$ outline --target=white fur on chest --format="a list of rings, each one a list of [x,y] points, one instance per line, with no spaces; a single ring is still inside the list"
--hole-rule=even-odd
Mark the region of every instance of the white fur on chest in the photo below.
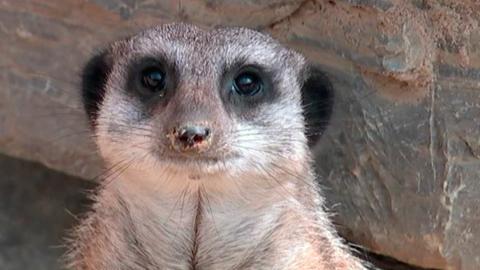
[[[137,179],[127,172],[123,178],[118,181],[115,188],[128,206],[134,228],[130,232],[135,234],[148,258],[153,261],[152,264],[166,266],[172,269],[191,269],[193,263],[200,269],[232,269],[241,264],[257,249],[262,249],[261,245],[268,245],[268,237],[276,227],[287,203],[285,199],[285,194],[278,190],[271,190],[267,193],[251,191],[247,193],[242,191],[241,180],[239,183],[222,186],[225,181],[234,181],[234,179],[209,179],[191,180],[184,174],[169,178],[168,182],[164,182],[151,175],[136,175]],[[251,185],[255,186],[255,181],[250,178]]]

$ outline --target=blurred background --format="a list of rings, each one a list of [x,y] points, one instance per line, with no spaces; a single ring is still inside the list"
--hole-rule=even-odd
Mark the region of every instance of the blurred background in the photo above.
[[[480,269],[480,111],[480,2],[476,0],[229,0],[225,1],[205,0],[160,1],[156,0],[4,0],[0,2],[0,154],[0,269],[61,269],[57,259],[64,251],[62,239],[89,205],[87,195],[95,186],[93,179],[102,173],[102,164],[95,151],[80,101],[79,74],[83,65],[91,55],[111,41],[147,27],[174,21],[190,22],[208,28],[220,25],[248,26],[270,34],[285,44],[303,53],[329,76],[334,85],[335,95],[332,120],[322,137],[313,147],[319,178],[339,232],[351,243],[366,248],[363,254],[386,269]]]

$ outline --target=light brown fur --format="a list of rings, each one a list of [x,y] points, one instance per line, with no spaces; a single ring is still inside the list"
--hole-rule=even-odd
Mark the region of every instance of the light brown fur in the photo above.
[[[300,90],[308,68],[302,56],[285,48],[269,37],[251,30],[240,28],[224,28],[207,32],[191,25],[173,24],[148,30],[136,36],[113,44],[104,56],[111,68],[106,79],[103,99],[93,118],[94,130],[100,151],[109,164],[118,166],[104,181],[96,197],[93,209],[74,234],[68,265],[73,269],[243,269],[309,269],[350,270],[365,269],[359,260],[352,256],[335,232],[324,209],[322,198],[316,184],[304,132]],[[161,56],[175,62],[180,79],[167,105],[153,105],[148,109],[125,89],[128,72],[126,68],[133,59],[144,54]],[[275,77],[273,81],[276,95],[257,106],[229,109],[230,104],[220,98],[218,83],[220,74],[239,59],[244,63],[260,64]],[[215,155],[213,159],[180,161],[168,158],[174,150],[167,147],[170,139],[165,134],[165,127],[175,122],[199,122],[214,126],[215,135],[207,155]]]

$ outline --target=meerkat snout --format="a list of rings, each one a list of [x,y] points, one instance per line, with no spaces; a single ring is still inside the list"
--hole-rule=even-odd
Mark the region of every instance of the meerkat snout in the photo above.
[[[201,152],[207,149],[209,145],[210,140],[211,132],[210,128],[200,125],[187,125],[179,128],[175,128],[172,130],[171,143],[174,149],[180,152]]]

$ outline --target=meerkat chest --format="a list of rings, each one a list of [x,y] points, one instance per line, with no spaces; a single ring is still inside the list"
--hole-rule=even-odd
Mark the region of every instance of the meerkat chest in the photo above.
[[[281,211],[268,207],[268,209],[260,207],[241,207],[237,205],[214,203],[205,198],[200,200],[193,198],[181,198],[176,202],[171,202],[166,208],[152,205],[143,207],[143,216],[131,217],[135,228],[128,231],[137,235],[133,236],[139,244],[133,247],[137,250],[129,250],[143,255],[139,260],[147,261],[153,270],[157,266],[165,266],[169,269],[245,269],[242,265],[246,261],[252,260],[252,256],[258,250],[263,250],[271,244],[269,236],[276,227]]]
[[[198,243],[198,250],[195,257],[196,262],[200,269],[245,269],[243,265],[247,261],[251,261],[253,254],[256,258],[260,250],[265,250],[267,246],[271,244],[271,233],[275,229],[279,219],[280,212],[272,209],[269,213],[264,209],[245,209],[213,208],[211,211],[206,208],[196,236]]]

